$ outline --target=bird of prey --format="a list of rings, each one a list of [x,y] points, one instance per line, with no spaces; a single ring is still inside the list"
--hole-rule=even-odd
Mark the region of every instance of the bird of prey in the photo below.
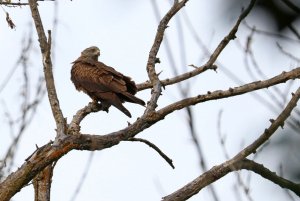
[[[132,81],[130,77],[124,75],[113,68],[108,66],[103,63],[98,61],[98,57],[100,56],[100,51],[98,47],[93,46],[86,49],[81,52],[81,56],[72,63],[73,65],[71,71],[71,81],[74,83],[75,87],[78,91],[82,91],[91,97],[96,102],[100,101],[103,108],[107,111],[111,104],[121,111],[129,117],[131,117],[130,112],[121,104],[125,102],[129,102],[139,104],[143,106],[146,105],[144,101],[134,96],[137,92],[137,88],[134,81]]]

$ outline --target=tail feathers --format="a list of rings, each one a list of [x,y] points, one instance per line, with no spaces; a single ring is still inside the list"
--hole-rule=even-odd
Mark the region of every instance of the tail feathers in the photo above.
[[[140,104],[140,105],[145,106],[145,102],[142,100],[131,94],[127,92],[121,94],[124,98],[124,100],[128,102]]]
[[[119,103],[115,103],[111,104],[113,105],[122,112],[130,118],[132,117],[130,112],[123,106],[121,102],[120,101],[120,105]]]
[[[99,99],[99,101],[105,105],[112,105],[114,106],[126,115],[131,118],[132,117],[130,112],[123,106],[121,101],[119,97],[114,93],[108,92],[104,93],[99,93],[95,94]]]

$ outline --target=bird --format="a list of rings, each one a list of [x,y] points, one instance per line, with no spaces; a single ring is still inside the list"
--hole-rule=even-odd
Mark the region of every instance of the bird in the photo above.
[[[145,106],[145,102],[139,98],[135,96],[137,89],[135,82],[129,77],[124,75],[113,68],[97,60],[100,55],[100,51],[99,48],[95,46],[90,46],[92,47],[87,48],[82,51],[80,56],[74,62],[70,63],[73,64],[71,70],[71,80],[75,86],[76,90],[81,91],[88,95],[93,101],[100,102],[102,107],[107,113],[109,108],[112,105],[118,109],[126,115],[131,118],[131,114],[123,105],[124,102],[129,102]]]

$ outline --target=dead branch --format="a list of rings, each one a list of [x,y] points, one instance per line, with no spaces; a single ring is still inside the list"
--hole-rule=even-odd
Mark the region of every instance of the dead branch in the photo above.
[[[229,88],[229,90],[224,90],[226,91],[219,90],[212,92],[208,92],[207,94],[203,95],[197,95],[199,96],[184,99],[169,105],[157,111],[157,114],[165,116],[166,115],[170,113],[188,106],[207,101],[230,97],[232,96],[239,95],[256,90],[264,88],[267,88],[274,85],[285,82],[291,79],[295,79],[299,78],[300,74],[300,68],[296,68],[288,72],[284,72],[279,75],[269,79],[262,81],[260,81],[254,82],[237,87],[233,88]]]
[[[271,125],[252,143],[245,148],[229,160],[219,165],[215,166],[208,171],[201,175],[197,178],[183,187],[179,189],[173,193],[163,198],[164,201],[178,201],[185,200],[198,193],[202,189],[208,185],[222,177],[228,173],[236,169],[236,163],[237,163],[244,159],[251,154],[256,152],[256,150],[272,136],[279,127],[283,127],[285,121],[290,115],[292,111],[295,107],[300,97],[300,86],[294,95],[293,94],[291,99],[285,108],[281,113],[276,119],[272,121]]]
[[[40,47],[43,59],[44,73],[46,84],[48,94],[48,98],[51,106],[53,116],[55,120],[58,135],[61,135],[65,133],[65,120],[62,112],[59,105],[59,100],[58,100],[54,82],[53,74],[52,69],[52,63],[50,54],[51,46],[51,33],[49,30],[48,35],[48,42],[46,36],[37,6],[37,4],[36,0],[29,0],[29,3],[32,15],[33,21],[34,21],[39,40]]]
[[[141,142],[146,144],[150,147],[154,149],[163,159],[165,159],[166,162],[174,169],[175,169],[175,165],[174,167],[173,163],[172,159],[171,159],[165,154],[154,144],[147,140],[139,138],[130,138],[127,140],[125,141],[134,141],[132,142],[136,141]]]
[[[274,172],[265,167],[261,164],[257,163],[254,161],[246,159],[243,159],[243,160],[235,165],[236,168],[240,169],[244,169],[249,170],[256,173],[261,176],[285,189],[292,191],[297,195],[300,196],[300,184],[295,183],[280,176],[279,176]]]

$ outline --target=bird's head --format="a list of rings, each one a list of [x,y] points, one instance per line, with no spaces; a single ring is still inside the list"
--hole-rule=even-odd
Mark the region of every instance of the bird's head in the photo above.
[[[87,48],[81,52],[81,56],[91,58],[96,61],[98,61],[98,57],[100,56],[100,52],[99,48],[95,46],[90,46],[92,47]]]

